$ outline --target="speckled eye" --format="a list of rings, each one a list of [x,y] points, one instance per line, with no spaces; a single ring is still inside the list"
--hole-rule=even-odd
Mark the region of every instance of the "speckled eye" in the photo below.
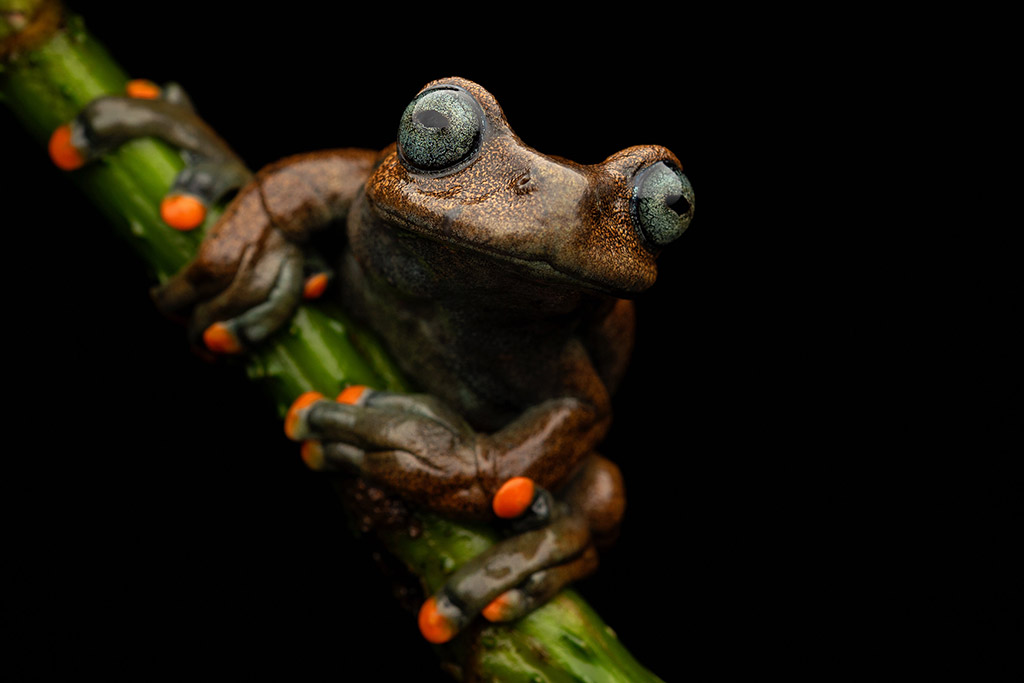
[[[639,172],[634,181],[632,207],[635,219],[646,239],[653,245],[660,247],[666,245],[679,237],[690,224],[694,209],[694,193],[689,181],[681,171],[666,162],[658,162]]]
[[[469,93],[461,89],[448,86],[425,91],[409,104],[402,117],[397,138],[400,154],[407,163],[418,169],[428,171],[439,171],[451,168],[470,157],[478,148],[483,122],[483,115],[479,106]]]

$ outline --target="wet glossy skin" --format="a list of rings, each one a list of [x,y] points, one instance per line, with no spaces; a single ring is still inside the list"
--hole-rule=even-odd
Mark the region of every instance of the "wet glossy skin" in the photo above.
[[[420,627],[433,642],[447,640],[481,611],[491,620],[517,619],[596,566],[595,546],[614,537],[625,505],[624,489],[617,467],[594,452],[611,422],[610,399],[625,370],[633,338],[633,306],[628,299],[654,284],[659,250],[682,234],[692,216],[693,196],[677,158],[661,146],[631,147],[591,167],[547,156],[527,147],[510,128],[496,100],[480,86],[459,78],[429,83],[402,117],[397,144],[379,153],[346,149],[297,156],[267,167],[241,189],[190,265],[154,294],[161,309],[188,317],[193,335],[215,351],[240,352],[283,325],[299,302],[312,262],[308,246],[322,230],[343,226],[346,236],[344,252],[331,256],[345,307],[380,335],[399,364],[424,393],[410,396],[364,390],[341,402],[306,395],[294,405],[285,427],[290,437],[303,442],[307,462],[316,469],[353,471],[417,505],[456,516],[509,520],[510,537],[461,569],[421,610]],[[237,168],[232,154],[216,139],[188,146],[191,112],[168,115],[168,104],[116,99],[92,104],[70,136],[84,159],[137,134],[158,135],[190,150],[190,163],[175,189],[206,204],[246,179],[236,172],[223,182],[217,168]],[[526,482],[509,495],[509,481]]]

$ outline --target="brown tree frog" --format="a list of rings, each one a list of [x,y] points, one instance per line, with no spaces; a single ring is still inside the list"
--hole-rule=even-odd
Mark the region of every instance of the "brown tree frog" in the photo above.
[[[425,392],[410,396],[351,386],[334,401],[315,393],[299,396],[286,417],[286,433],[303,444],[303,456],[313,469],[353,471],[419,507],[458,517],[503,520],[510,536],[456,571],[420,611],[420,629],[431,642],[446,642],[480,613],[492,621],[516,620],[597,566],[597,549],[615,536],[624,508],[624,489],[618,467],[595,452],[611,423],[611,396],[621,379],[633,344],[633,297],[654,284],[658,252],[681,235],[692,219],[695,196],[677,158],[663,146],[632,146],[592,166],[540,154],[515,136],[495,98],[474,82],[452,77],[430,83],[413,99],[400,118],[397,142],[380,152],[345,149],[291,156],[253,175],[196,115],[181,88],[136,86],[131,96],[98,99],[50,140],[55,163],[70,170],[133,136],[156,135],[183,149],[188,163],[163,204],[163,216],[173,226],[186,230],[202,222],[207,207],[232,190],[239,190],[191,263],[154,293],[161,310],[187,316],[192,336],[215,352],[236,353],[262,341],[285,323],[304,297],[321,295],[329,273],[347,310],[379,335],[401,367]],[[319,231],[344,231],[344,246],[327,270],[311,257],[310,243]]]

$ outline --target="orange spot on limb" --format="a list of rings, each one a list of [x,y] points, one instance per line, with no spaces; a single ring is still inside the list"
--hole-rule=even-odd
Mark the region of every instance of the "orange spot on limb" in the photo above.
[[[303,295],[305,299],[315,299],[320,297],[326,289],[328,284],[328,276],[324,273],[319,273],[309,277],[306,281],[304,286]]]
[[[67,171],[78,169],[85,164],[85,159],[82,153],[71,144],[71,130],[69,125],[65,124],[57,128],[51,136],[48,146],[49,155],[54,164],[61,169]]]
[[[200,200],[194,196],[181,194],[183,195],[169,195],[162,201],[160,210],[162,219],[170,226],[179,230],[191,230],[202,224],[206,215],[206,208]]]
[[[217,322],[208,327],[203,334],[203,340],[208,349],[216,353],[229,354],[234,354],[239,353],[243,350],[241,344],[235,334],[223,322]]]
[[[367,387],[362,385],[350,385],[343,390],[338,396],[336,400],[339,403],[354,405],[358,402],[367,389]]]
[[[511,519],[519,516],[528,509],[533,500],[535,489],[534,481],[527,477],[515,477],[506,481],[499,489],[495,495],[492,504],[493,510],[498,517],[505,519]]]
[[[161,91],[160,87],[151,81],[144,79],[135,79],[130,81],[126,85],[125,92],[129,97],[141,99],[156,99],[160,97]]]
[[[455,634],[455,630],[452,624],[442,615],[438,612],[435,597],[430,597],[422,606],[419,613],[418,622],[422,634],[430,643],[439,644],[449,641]]]
[[[288,437],[294,440],[296,437],[296,429],[298,422],[298,416],[299,412],[308,407],[317,401],[325,397],[318,392],[311,391],[301,394],[293,403],[286,414],[285,421],[285,432]]]

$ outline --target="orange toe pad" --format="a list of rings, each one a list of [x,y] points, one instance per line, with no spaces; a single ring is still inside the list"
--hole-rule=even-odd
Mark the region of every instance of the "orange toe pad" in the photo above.
[[[71,144],[71,130],[69,125],[65,124],[57,128],[51,136],[48,146],[48,151],[51,159],[56,166],[63,170],[68,171],[77,169],[84,165],[85,159],[81,152]]]
[[[422,606],[419,613],[418,622],[422,634],[430,643],[439,644],[449,641],[455,634],[455,628],[445,617],[438,612],[435,597],[430,597]]]
[[[506,594],[502,594],[496,598],[482,610],[482,614],[488,621],[495,622],[499,622],[504,621],[507,617],[510,607],[509,601]]]
[[[362,385],[350,385],[341,392],[335,400],[339,403],[353,405],[357,404],[360,399],[367,389],[367,387]]]
[[[322,445],[319,441],[307,440],[302,443],[300,454],[305,464],[311,469],[317,471],[324,469],[325,462]]]
[[[304,284],[303,297],[308,300],[319,298],[326,290],[329,280],[327,274],[323,273],[319,273],[309,277]]]
[[[288,437],[294,439],[298,420],[298,413],[319,400],[324,398],[323,394],[313,391],[302,393],[293,403],[286,414],[285,421],[285,432]]]
[[[498,518],[509,519],[517,517],[524,513],[529,507],[533,500],[535,489],[534,481],[527,477],[515,477],[506,481],[499,489],[495,495],[492,504],[493,509]]]
[[[142,99],[159,99],[161,92],[160,87],[151,81],[144,79],[135,79],[128,82],[125,89],[126,95],[133,98]]]
[[[161,216],[168,225],[179,230],[191,230],[202,224],[206,215],[206,208],[198,198],[188,195],[169,195],[162,201],[160,209]]]
[[[217,322],[208,327],[203,334],[203,340],[208,349],[216,353],[227,354],[234,354],[242,351],[242,347],[236,335],[223,322]]]

